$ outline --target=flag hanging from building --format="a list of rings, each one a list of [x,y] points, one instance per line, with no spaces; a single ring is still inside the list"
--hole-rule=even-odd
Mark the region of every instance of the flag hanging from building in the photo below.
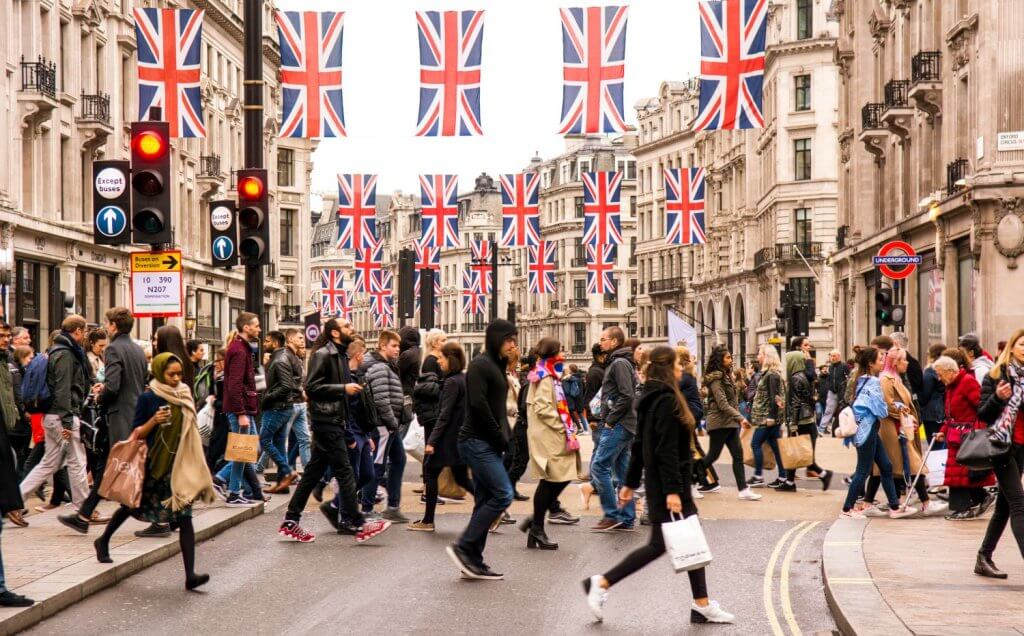
[[[528,245],[537,245],[540,241],[538,196],[540,179],[538,173],[520,173],[516,174],[502,174],[500,180],[501,185],[503,224],[501,242],[502,247],[524,247]]]
[[[693,130],[763,128],[763,88],[765,61],[766,21],[769,4],[768,0],[699,0],[701,43],[700,95],[698,112]]]
[[[706,244],[705,225],[705,170],[701,168],[665,168],[664,173],[666,225],[666,243],[678,245]]]
[[[469,267],[479,278],[479,283],[482,293],[486,294],[490,294],[493,286],[492,273],[492,261],[494,254],[494,245],[492,241],[484,240],[478,241],[474,239],[471,243],[471,263]]]
[[[428,269],[433,270],[434,294],[434,304],[435,312],[439,311],[442,289],[440,277],[440,247],[433,247],[425,244],[425,241],[421,238],[414,243],[416,258],[414,270],[414,284],[415,310],[419,312],[421,301],[421,272]]]
[[[359,174],[338,174],[339,194],[338,221],[338,238],[336,246],[340,249],[363,249],[375,247],[378,241],[376,234],[376,191],[377,175]]]
[[[393,281],[393,274],[388,270],[379,270],[372,273],[370,286],[371,312],[373,316],[375,328],[379,329],[392,328],[394,324]]]
[[[344,299],[345,291],[343,286],[344,280],[344,274],[342,269],[326,269],[320,271],[321,277],[320,306],[322,315],[329,316],[339,316],[343,311],[346,303]]]
[[[697,333],[694,327],[686,322],[682,317],[670,309],[667,314],[668,345],[674,347],[681,344],[686,346],[690,350],[692,354],[698,351]]]
[[[425,244],[433,247],[454,248],[461,247],[458,226],[457,175],[434,174],[436,175],[420,175],[422,228],[422,238]]]
[[[530,294],[545,293],[555,293],[555,271],[557,267],[557,243],[552,241],[541,241],[537,246],[527,246],[528,256],[527,270],[528,276],[528,289]]]
[[[586,247],[587,255],[587,294],[616,294],[616,287],[613,272],[617,249],[615,245],[605,245],[593,246],[589,245]]]
[[[353,288],[355,292],[362,293],[370,293],[372,275],[382,270],[383,250],[383,242],[381,241],[374,248],[360,249],[355,249],[355,259],[353,264],[354,276],[354,283]]]
[[[482,136],[480,104],[481,67],[484,11],[416,11],[419,36],[420,72],[420,99],[416,136]]]
[[[139,96],[139,120],[148,122],[151,107],[162,108],[161,119],[169,123],[169,133],[172,138],[207,136],[203,118],[200,85],[200,69],[202,41],[203,10],[189,9],[135,8],[133,12],[136,30]]]
[[[481,314],[486,312],[486,294],[481,287],[481,277],[479,273],[467,269],[463,274],[463,310],[464,314]]]
[[[565,8],[560,10],[563,40],[563,96],[560,135],[625,132],[628,128],[623,115],[627,14],[628,6],[607,6],[603,7]]]
[[[346,136],[343,107],[342,70],[343,12],[313,12],[279,11],[275,13],[278,29],[281,65],[280,69],[282,113],[280,137],[318,138]]]
[[[620,196],[621,192],[622,172],[586,172],[581,175],[584,186],[584,233],[583,242],[587,245],[597,246],[602,245],[618,245],[622,242]]]

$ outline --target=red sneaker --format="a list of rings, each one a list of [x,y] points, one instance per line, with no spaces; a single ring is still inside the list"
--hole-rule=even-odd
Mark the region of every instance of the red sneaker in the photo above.
[[[279,528],[278,533],[289,540],[303,543],[307,543],[315,541],[315,535],[302,528],[296,521],[285,520]]]
[[[392,525],[391,521],[383,520],[366,521],[356,534],[356,543],[363,543],[372,539],[387,531]]]

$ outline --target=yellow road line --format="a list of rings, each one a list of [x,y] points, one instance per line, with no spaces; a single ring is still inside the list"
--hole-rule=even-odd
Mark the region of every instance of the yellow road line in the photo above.
[[[793,612],[789,588],[789,583],[791,563],[797,547],[805,535],[816,526],[820,522],[812,522],[797,534],[791,543],[783,560],[780,578],[780,597],[782,605],[783,614],[789,626],[793,636],[801,636],[802,633],[798,625]]]
[[[776,544],[771,554],[763,579],[763,602],[774,636],[785,636],[775,611],[773,601],[773,581],[775,566],[783,547],[793,534],[810,522],[803,521],[794,526],[783,535]]]

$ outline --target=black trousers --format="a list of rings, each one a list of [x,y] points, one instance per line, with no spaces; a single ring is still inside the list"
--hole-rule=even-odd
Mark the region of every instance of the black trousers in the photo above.
[[[423,472],[425,484],[425,497],[426,501],[424,514],[422,521],[426,523],[433,523],[439,490],[439,477],[446,466],[440,465],[434,466],[428,460],[423,467]],[[468,467],[464,465],[450,466],[453,479],[463,488],[472,494],[474,487],[473,483],[469,476]]]
[[[339,485],[342,508],[346,518],[351,520],[354,525],[361,526],[365,518],[359,510],[354,472],[349,460],[344,433],[339,429],[313,430],[310,464],[306,466],[299,484],[289,503],[286,515],[287,520],[298,521],[314,488],[319,482],[328,466],[333,470],[333,474]]]
[[[532,527],[541,531],[544,527],[545,516],[547,512],[556,512],[560,507],[558,503],[558,498],[561,493],[570,482],[553,482],[542,479],[539,482],[533,497],[533,510]]]
[[[206,457],[207,465],[212,474],[216,474],[216,471],[226,450],[227,439],[229,431],[229,426],[226,418],[217,417],[216,419],[206,451]]]
[[[816,458],[814,452],[816,449],[816,443],[819,433],[817,426],[813,423],[807,423],[809,424],[797,425],[797,433],[800,435],[810,435],[812,446],[812,463],[806,469],[810,470],[820,474],[826,471],[816,463]]]
[[[91,458],[94,459],[92,467],[93,483],[89,493],[79,510],[79,515],[88,520],[93,513],[101,498],[98,492],[102,482],[106,463],[109,455],[109,448],[105,448],[101,453],[96,454],[90,453]]]
[[[986,494],[985,488],[959,487],[950,486],[949,491],[949,507],[952,512],[962,512],[966,511],[972,507],[984,502]]]
[[[712,467],[722,452],[723,447],[727,447],[732,458],[732,467],[738,490],[746,489],[745,471],[743,461],[743,454],[740,439],[740,428],[728,428],[726,429],[718,429],[709,431],[710,443],[706,456],[701,460],[705,467]]]
[[[1023,558],[1024,556],[1024,489],[1021,482],[1022,469],[1024,469],[1024,446],[1013,444],[1010,453],[994,463],[994,470],[999,488],[994,514],[990,520],[981,548],[979,552],[990,559],[1008,523],[1008,521]]]
[[[527,428],[525,420],[518,422],[513,431],[513,437],[510,447],[510,452],[506,453],[503,461],[511,483],[514,489],[524,473],[528,464],[529,458],[529,453],[527,435]]]

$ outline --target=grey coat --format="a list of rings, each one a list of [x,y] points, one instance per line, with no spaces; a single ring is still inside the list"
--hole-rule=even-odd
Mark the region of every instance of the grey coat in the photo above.
[[[636,434],[637,428],[636,404],[638,379],[633,358],[633,350],[629,347],[621,347],[610,354],[601,387],[602,399],[607,406],[604,410],[603,418],[606,426],[611,427],[620,424],[632,434]]]
[[[404,398],[403,387],[395,364],[380,358],[376,352],[371,352],[366,355],[364,363],[361,368],[365,375],[365,379],[370,385],[378,411],[385,427],[391,431],[397,431],[401,423],[404,406]]]
[[[116,334],[104,352],[104,387],[98,401],[106,410],[109,435],[111,444],[126,440],[131,432],[136,402],[145,388],[147,373],[147,365],[144,352],[132,339],[129,334]]]

